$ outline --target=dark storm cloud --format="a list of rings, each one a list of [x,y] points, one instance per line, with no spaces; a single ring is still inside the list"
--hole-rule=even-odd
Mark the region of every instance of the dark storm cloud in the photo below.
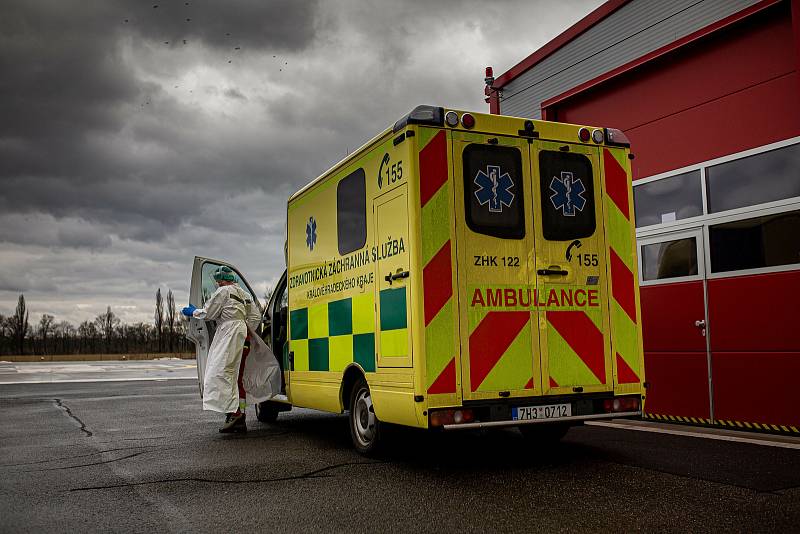
[[[89,3],[75,0],[13,0],[0,3],[0,118],[0,177],[37,175],[64,176],[85,180],[107,178],[110,173],[130,171],[89,144],[87,137],[119,132],[133,112],[182,115],[172,122],[190,128],[192,121],[167,98],[159,85],[140,79],[125,61],[122,44],[126,38],[150,41],[155,46],[184,46],[183,41],[232,54],[268,48],[277,53],[300,50],[310,44],[314,34],[314,13],[316,2],[278,1],[214,1],[177,2],[106,1]],[[228,96],[242,95],[233,89]]]
[[[0,218],[0,242],[55,247],[80,248],[94,250],[102,250],[111,246],[111,237],[102,229],[92,225],[86,220],[74,218],[66,218],[58,219],[49,214],[37,213],[5,213]]]
[[[130,0],[0,0],[0,314],[13,311],[19,292],[25,292],[33,314],[48,312],[73,321],[91,319],[111,305],[127,320],[149,320],[155,287],[174,289],[177,302],[186,302],[193,255],[226,259],[237,265],[260,294],[282,274],[286,200],[294,192],[418,104],[429,103],[483,110],[482,67],[499,54],[517,61],[545,36],[520,45],[536,25],[558,31],[563,12],[585,11],[601,0],[576,0],[572,2],[447,0],[394,2],[261,0]]]
[[[224,91],[224,95],[230,98],[243,100],[247,100],[246,96],[236,88],[229,88]]]
[[[138,1],[118,2],[115,11],[120,17],[116,22],[124,24],[127,29],[151,40],[175,46],[182,46],[185,39],[187,43],[198,39],[210,46],[236,51],[236,47],[243,48],[267,48],[281,52],[303,50],[313,38],[316,7],[317,1],[279,0],[242,0],[232,1],[210,0],[179,0],[157,1],[150,2]]]
[[[5,120],[0,123],[0,136],[13,139],[40,138],[45,141],[57,139],[68,133],[82,132],[86,129],[108,129],[119,122],[112,105],[135,95],[140,86],[132,75],[120,68],[117,60],[114,33],[108,29],[114,15],[110,4],[98,3],[99,9],[85,10],[87,4],[75,1],[11,1],[0,3],[0,70],[2,82],[0,86],[0,109]]]
[[[289,160],[297,155],[289,140],[269,142],[273,152],[265,151],[265,136],[257,135],[267,102],[253,112],[254,122],[244,129],[235,117],[241,110],[226,110],[220,101],[248,104],[253,88],[225,81],[235,77],[255,59],[268,58],[276,68],[314,44],[318,2],[237,0],[231,1],[170,2],[49,0],[8,0],[0,4],[0,268],[13,274],[0,276],[0,297],[5,305],[24,291],[33,308],[76,320],[92,317],[108,304],[128,303],[132,319],[147,316],[155,287],[172,288],[183,302],[192,255],[222,256],[241,263],[251,262],[271,271],[279,269],[267,254],[272,249],[281,250],[283,219],[272,217],[291,192],[298,167]],[[259,248],[243,253],[241,244],[258,239]],[[262,290],[266,281],[262,270],[252,282]]]

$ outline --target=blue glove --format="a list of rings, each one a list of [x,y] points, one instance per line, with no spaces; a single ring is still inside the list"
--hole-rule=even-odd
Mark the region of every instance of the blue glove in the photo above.
[[[182,311],[183,315],[187,316],[188,317],[193,317],[193,312],[197,309],[195,306],[190,304],[189,306],[183,308]]]

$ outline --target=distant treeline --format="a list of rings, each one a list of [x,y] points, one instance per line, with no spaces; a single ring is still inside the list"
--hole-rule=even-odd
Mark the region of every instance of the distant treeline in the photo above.
[[[85,320],[77,326],[67,321],[56,322],[53,315],[43,314],[37,322],[30,322],[24,295],[20,295],[14,315],[6,317],[0,314],[0,355],[22,355],[26,354],[45,355],[118,353],[122,354],[145,353],[177,353],[194,352],[193,344],[185,338],[185,323],[181,321],[170,289],[164,301],[160,288],[156,291],[154,319],[153,324],[141,323],[127,324],[121,322],[110,306],[93,320]]]

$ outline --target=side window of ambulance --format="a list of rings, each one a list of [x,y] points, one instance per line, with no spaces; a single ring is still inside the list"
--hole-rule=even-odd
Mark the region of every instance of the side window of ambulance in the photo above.
[[[517,148],[477,144],[470,144],[463,150],[463,163],[466,218],[467,224],[472,231],[500,238],[521,239],[525,234],[522,179],[522,160],[521,153]]]
[[[364,247],[366,243],[366,191],[365,174],[363,169],[358,169],[341,180],[337,187],[337,226],[339,255],[344,255]]]
[[[213,277],[213,272],[221,265],[205,262],[202,267],[202,302],[204,306],[205,303],[218,288],[218,287]],[[238,273],[234,270],[235,281],[239,286],[253,296],[253,293],[247,284],[243,282]]]
[[[595,210],[595,196],[591,162],[585,155],[566,152],[541,151],[539,157],[541,201],[542,207],[541,213],[544,239],[555,241],[562,241],[588,237],[594,234],[596,229]]]

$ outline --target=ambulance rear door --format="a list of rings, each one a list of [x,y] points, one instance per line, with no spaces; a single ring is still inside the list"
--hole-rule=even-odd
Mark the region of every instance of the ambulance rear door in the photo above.
[[[537,141],[532,147],[532,189],[534,193],[534,221],[536,252],[531,277],[535,279],[537,288],[536,305],[538,311],[544,394],[557,394],[608,391],[613,389],[607,285],[607,257],[603,221],[602,185],[599,147],[593,146]]]
[[[534,245],[534,236],[531,218],[528,214],[533,197],[531,187],[530,145],[526,139],[453,131],[452,165],[455,185],[457,270],[461,351],[462,396],[464,400],[491,399],[539,395],[541,391],[537,311],[531,305],[536,279],[531,276]]]

